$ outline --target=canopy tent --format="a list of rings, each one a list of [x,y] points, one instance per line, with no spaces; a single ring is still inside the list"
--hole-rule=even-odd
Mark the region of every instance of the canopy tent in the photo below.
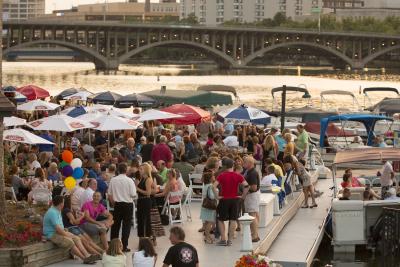
[[[368,110],[377,113],[383,113],[387,115],[387,116],[391,116],[396,113],[399,113],[400,111],[400,98],[385,98],[375,105],[368,108],[366,109]]]
[[[122,97],[122,95],[109,91],[105,91],[107,92],[103,92],[92,95],[87,98],[87,101],[90,103],[106,105],[114,105],[116,101]]]
[[[69,116],[64,114],[55,115],[34,121],[27,124],[27,125],[35,130],[45,130],[61,132],[70,132],[88,128],[93,128],[93,125],[88,122],[81,120],[77,118],[73,118]]]
[[[202,85],[197,88],[197,91],[201,91],[216,92],[227,92],[233,94],[235,98],[238,98],[238,95],[235,88],[231,86],[219,85]]]
[[[352,131],[346,130],[343,128],[339,127],[333,123],[329,123],[325,133],[326,136],[331,137],[353,137],[357,135]],[[321,126],[320,122],[306,122],[305,127],[306,131],[312,133],[316,134],[320,134],[321,132]]]
[[[65,100],[74,100],[87,101],[87,99],[88,97],[93,95],[94,94],[86,90],[82,90],[74,94],[64,97]]]
[[[145,95],[133,93],[128,95],[123,96],[120,98],[115,102],[115,106],[121,108],[128,108],[132,106],[135,107],[152,107],[157,105],[157,100],[156,100],[151,97]]]
[[[166,90],[165,92],[161,90],[155,90],[147,92],[142,93],[157,100],[161,106],[166,106],[185,103],[185,104],[197,106],[202,107],[209,107],[217,105],[229,105],[233,104],[231,95],[220,94],[206,91],[180,90]]]
[[[42,99],[35,99],[37,100],[30,101],[28,102],[17,106],[17,110],[22,111],[41,111],[54,110],[60,107],[58,104],[56,104],[41,100]]]
[[[223,121],[227,123],[231,123],[235,125],[245,125],[249,124],[264,125],[270,123],[271,119],[269,115],[261,110],[250,107],[243,105],[238,106],[240,107],[236,107],[225,110],[218,113],[218,118]]]
[[[163,120],[160,120],[161,122],[169,124],[176,124],[183,125],[198,124],[204,121],[210,121],[211,117],[210,112],[209,112],[197,107],[185,104],[177,104],[165,108],[160,111],[162,111],[180,115],[183,117],[179,118],[175,118]]]
[[[169,119],[182,118],[183,116],[176,114],[162,111],[153,109],[150,109],[138,114],[137,121],[145,121],[158,120]]]
[[[3,122],[5,127],[12,127],[24,125],[26,124],[26,120],[18,117],[12,116],[10,117],[5,117],[3,118]]]
[[[15,90],[28,98],[27,99],[27,100],[44,99],[50,96],[50,93],[46,90],[37,86],[33,85],[26,85]]]
[[[305,107],[296,108],[288,110],[285,114],[286,117],[299,117],[301,118],[303,123],[310,122],[319,122],[322,118],[334,115],[338,115],[338,113],[336,112],[325,111],[320,109],[315,108],[308,106],[303,106]]]
[[[41,144],[48,144],[52,145],[55,144],[30,132],[20,128],[16,128],[14,129],[9,129],[4,131],[3,136],[3,141],[8,141],[12,142],[28,144],[32,145]]]
[[[393,121],[393,119],[388,117],[378,115],[360,114],[345,114],[341,115],[337,115],[326,118],[321,119],[320,142],[320,148],[324,147],[325,138],[328,126],[331,122],[344,121],[354,121],[363,123],[367,132],[368,139],[367,140],[367,145],[372,145],[374,134],[374,130],[376,122],[380,120],[386,120]]]

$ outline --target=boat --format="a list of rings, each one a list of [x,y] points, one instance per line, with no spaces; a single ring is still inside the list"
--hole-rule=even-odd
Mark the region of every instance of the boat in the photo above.
[[[378,92],[381,94],[385,92],[391,92],[395,94],[397,99],[398,97],[399,99],[400,95],[398,89],[391,87],[369,87],[363,89],[364,101],[364,107],[367,107],[367,103],[366,103],[368,100],[368,106],[374,106],[374,104],[369,94],[367,93],[374,92]]]
[[[197,88],[197,91],[217,92],[224,92],[232,94],[235,98],[237,100],[239,100],[239,97],[235,88],[231,86],[219,85],[202,85]]]

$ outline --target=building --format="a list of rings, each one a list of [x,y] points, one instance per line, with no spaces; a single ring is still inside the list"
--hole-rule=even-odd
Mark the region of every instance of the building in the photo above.
[[[2,3],[3,8],[3,12],[2,17],[3,21],[10,20],[25,20],[41,16],[45,14],[45,0],[3,0]]]
[[[179,20],[179,3],[150,3],[150,1],[142,2],[134,2],[122,2],[94,4],[80,5],[69,10],[57,10],[52,13],[36,18],[39,20],[51,20],[58,19],[56,20],[93,21],[110,21],[141,22],[145,21],[149,22],[153,21],[156,22],[167,16],[173,19]]]
[[[322,0],[180,0],[180,18],[185,18],[192,14],[196,16],[201,24],[210,25],[216,25],[227,21],[250,22],[260,21],[268,18],[272,18],[279,12],[283,13],[288,17],[293,17],[307,15],[311,14],[314,9],[322,8]]]

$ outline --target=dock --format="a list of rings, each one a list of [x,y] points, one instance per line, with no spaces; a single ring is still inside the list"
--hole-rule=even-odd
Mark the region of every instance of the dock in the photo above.
[[[319,179],[315,189],[325,193],[317,199],[318,208],[309,209],[311,208],[305,209],[300,208],[294,216],[279,233],[276,238],[270,237],[270,239],[267,237],[260,245],[256,252],[265,253],[274,261],[281,264],[286,267],[309,267],[311,264],[316,254],[324,233],[324,228],[325,220],[328,214],[331,204],[333,192],[329,189],[332,185],[332,179]]]

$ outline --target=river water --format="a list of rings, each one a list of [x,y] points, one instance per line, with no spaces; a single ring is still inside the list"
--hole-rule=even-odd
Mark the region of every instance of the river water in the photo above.
[[[220,71],[210,68],[187,66],[134,66],[122,65],[117,73],[108,75],[94,71],[93,63],[69,62],[3,62],[3,85],[23,86],[29,84],[34,84],[46,89],[55,94],[64,89],[74,87],[83,87],[92,92],[99,92],[109,90],[122,94],[137,93],[158,89],[164,84],[168,89],[194,90],[200,85],[206,85],[217,84],[234,86],[237,90],[240,98],[240,102],[261,108],[270,109],[272,105],[271,88],[278,87],[283,85],[307,87],[312,96],[312,105],[320,107],[320,92],[324,90],[344,90],[354,93],[360,105],[364,106],[364,97],[359,92],[360,88],[384,86],[398,88],[400,83],[390,77],[390,81],[384,81],[385,77],[377,77],[381,81],[376,81],[376,76],[361,75],[357,76],[344,75],[339,78],[331,78],[327,75],[311,76],[283,75],[267,75],[272,69],[258,69],[253,72],[258,74],[249,75],[247,70],[244,74],[226,75],[224,71]],[[339,107],[352,109],[356,107],[350,96],[328,96],[329,108]],[[310,104],[301,98],[301,94],[290,94],[288,98],[288,106],[292,107]],[[394,96],[389,93],[387,95],[377,94],[371,94],[373,104],[386,96]],[[290,73],[298,73],[293,68]],[[365,105],[371,105],[366,100]]]

